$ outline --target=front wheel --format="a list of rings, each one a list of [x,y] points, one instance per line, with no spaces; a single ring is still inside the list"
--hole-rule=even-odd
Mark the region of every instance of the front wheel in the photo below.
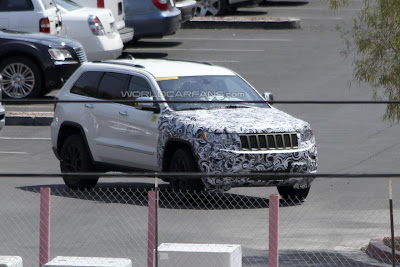
[[[0,72],[3,77],[3,96],[7,98],[19,99],[28,98],[32,98],[37,97],[41,93],[42,81],[42,74],[38,66],[34,62],[29,59],[23,57],[16,56],[5,59],[0,65]]]
[[[61,149],[60,158],[60,166],[61,172],[68,172],[72,173],[77,172],[92,172],[95,170],[90,157],[89,152],[84,143],[81,136],[77,135],[72,135],[66,139]],[[82,189],[90,189],[94,187],[98,182],[99,176],[82,177],[68,176],[64,175],[63,179],[66,185],[70,188],[75,190]]]
[[[179,148],[181,149],[176,150],[173,155],[169,163],[168,172],[198,172],[198,169],[192,155],[188,149]],[[193,179],[185,178],[181,179],[170,179],[170,184],[173,189],[186,190],[191,190],[200,191],[204,190],[204,184],[201,179],[195,178]]]
[[[277,189],[282,199],[286,200],[284,201],[299,202],[305,200],[308,195],[310,188],[310,187],[299,189],[293,188],[293,186],[278,186]]]

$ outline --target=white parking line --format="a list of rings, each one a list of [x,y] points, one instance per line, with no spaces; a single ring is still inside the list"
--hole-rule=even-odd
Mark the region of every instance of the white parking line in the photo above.
[[[0,137],[0,140],[51,140],[51,138],[34,138],[18,137]]]
[[[255,39],[235,38],[212,38],[192,37],[180,37],[182,38],[176,37],[170,37],[168,38],[162,38],[165,40],[202,40],[221,41],[262,41],[281,42],[289,42],[293,41],[291,39],[275,38],[267,38]]]
[[[26,152],[20,152],[6,151],[0,151],[0,154],[20,154],[25,155],[29,153]]]
[[[263,52],[266,50],[261,50],[241,49],[214,49],[188,48],[163,48],[162,51],[194,51],[213,52]],[[129,49],[129,51],[137,52],[138,51],[149,50],[153,50],[160,51],[160,48],[139,48],[137,49]]]

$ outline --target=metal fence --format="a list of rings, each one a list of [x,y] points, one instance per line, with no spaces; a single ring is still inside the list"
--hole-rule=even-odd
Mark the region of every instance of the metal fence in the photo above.
[[[121,184],[108,181],[91,190],[73,191],[61,184],[59,180],[51,180],[46,185],[15,187],[9,186],[5,180],[1,181],[0,197],[9,205],[0,206],[0,228],[2,239],[0,250],[2,255],[17,255],[23,258],[25,266],[38,266],[40,245],[40,188],[45,187],[51,188],[50,243],[50,259],[59,256],[126,258],[132,260],[132,266],[148,266],[148,250],[151,224],[149,194],[154,188],[153,180],[140,184],[131,181]],[[280,200],[279,217],[279,266],[386,266],[368,256],[366,252],[369,241],[373,237],[390,236],[390,227],[388,197],[387,193],[371,199],[374,192],[357,192],[356,185],[363,180],[342,178],[335,180],[335,186],[331,188],[321,187],[313,188],[308,198],[303,202],[297,200],[289,201]],[[269,195],[275,193],[274,188],[239,188],[223,193],[212,192],[178,191],[171,190],[165,183],[159,187],[159,206],[157,214],[158,245],[165,244],[200,244],[206,249],[218,244],[240,245],[242,253],[241,266],[268,266],[270,211],[270,203]],[[400,199],[394,198],[394,222],[400,222]],[[372,179],[378,186],[387,186],[387,179]],[[218,266],[205,258],[200,266]],[[175,266],[189,266],[186,258],[182,257],[181,261]],[[167,254],[158,251],[158,259],[162,261]]]

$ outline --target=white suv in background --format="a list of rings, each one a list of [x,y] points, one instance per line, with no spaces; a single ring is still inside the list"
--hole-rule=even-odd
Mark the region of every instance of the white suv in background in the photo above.
[[[116,27],[121,37],[123,43],[128,43],[133,39],[134,35],[134,29],[125,26],[125,18],[124,5],[123,0],[76,0],[76,2],[84,6],[101,8],[105,8],[110,9],[115,19]]]
[[[29,32],[37,32],[48,33],[54,35],[59,35],[61,28],[61,17],[60,12],[55,4],[52,0],[0,0],[0,29],[4,29],[11,30]]]
[[[51,126],[52,148],[59,160],[62,172],[80,172],[141,170],[171,172],[200,172],[206,174],[227,174],[225,178],[205,177],[201,179],[185,179],[173,178],[165,179],[174,188],[182,190],[228,190],[232,187],[251,186],[276,186],[282,197],[302,200],[307,196],[313,177],[294,177],[271,180],[258,180],[245,174],[252,173],[260,174],[277,172],[314,174],[317,169],[317,151],[313,132],[307,122],[297,119],[267,104],[270,94],[263,97],[245,80],[229,69],[208,64],[163,59],[165,60],[119,60],[96,63],[85,63],[73,74],[58,94],[55,105],[54,121]],[[73,177],[64,175],[64,182],[73,189],[90,188],[96,185],[98,178]],[[105,103],[76,102],[72,103],[57,103],[57,99],[64,101],[109,101]],[[181,101],[181,103],[152,103],[153,100]],[[147,102],[133,103],[121,102],[126,99]],[[226,103],[222,101],[247,101],[239,104]],[[228,177],[235,173],[241,173],[244,177]],[[203,103],[190,103],[190,101],[203,101]]]

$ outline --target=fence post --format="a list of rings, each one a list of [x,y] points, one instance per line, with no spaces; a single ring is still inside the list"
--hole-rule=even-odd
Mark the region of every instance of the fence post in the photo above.
[[[157,218],[156,214],[157,204],[156,197],[157,191],[149,191],[148,194],[148,253],[147,266],[149,267],[153,267],[154,261],[153,263],[154,257],[154,250],[156,249],[157,241],[156,243],[157,227]]]
[[[51,190],[48,186],[40,189],[40,232],[39,263],[39,267],[41,267],[49,261],[50,255],[50,208]]]
[[[280,198],[278,194],[271,194],[269,197],[269,254],[268,267],[278,267],[279,265],[279,198]]]

